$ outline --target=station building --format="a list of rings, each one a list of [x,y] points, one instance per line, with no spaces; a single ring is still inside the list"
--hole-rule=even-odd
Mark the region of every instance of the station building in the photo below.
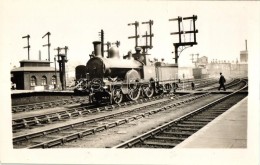
[[[55,87],[60,85],[60,81],[59,74],[58,70],[54,71],[56,69],[50,66],[51,61],[33,60],[23,60],[21,61],[20,62],[20,67],[12,69],[11,72],[11,81],[16,85],[16,89],[25,90],[43,90],[54,89]]]

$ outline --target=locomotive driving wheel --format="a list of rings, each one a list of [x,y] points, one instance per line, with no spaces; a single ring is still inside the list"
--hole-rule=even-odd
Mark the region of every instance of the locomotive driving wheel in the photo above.
[[[153,96],[154,92],[154,89],[152,85],[150,84],[149,84],[143,88],[143,92],[145,96],[149,98]]]
[[[128,87],[128,94],[127,95],[128,99],[133,100],[133,101],[138,99],[140,95],[141,91],[138,85],[136,84],[129,84]]]
[[[113,102],[118,104],[122,102],[123,98],[123,94],[121,90],[122,89],[116,88],[118,89],[113,89],[112,92],[112,96]]]

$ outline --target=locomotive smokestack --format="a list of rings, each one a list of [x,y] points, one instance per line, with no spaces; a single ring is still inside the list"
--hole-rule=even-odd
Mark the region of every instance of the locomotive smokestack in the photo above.
[[[101,42],[99,41],[95,41],[93,42],[94,48],[94,52],[95,56],[102,56],[103,58],[101,51]]]

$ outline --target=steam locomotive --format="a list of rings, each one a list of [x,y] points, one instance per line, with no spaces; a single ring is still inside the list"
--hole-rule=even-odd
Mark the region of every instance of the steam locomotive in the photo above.
[[[119,51],[117,47],[111,47],[108,51],[108,57],[103,57],[101,51],[101,43],[102,42],[98,41],[93,42],[94,48],[94,52],[89,60],[86,65],[86,70],[87,74],[86,78],[85,83],[80,82],[80,86],[82,87],[82,84],[86,84],[84,87],[89,94],[89,99],[90,103],[99,103],[103,102],[118,103],[122,102],[123,99],[132,100],[132,101],[136,100],[140,97],[151,97],[156,94],[168,93],[175,89],[176,85],[178,72],[178,68],[177,64],[165,64],[164,62],[152,61],[147,58],[150,54],[146,53],[141,47],[136,47],[135,53],[128,52],[126,56],[120,58]]]

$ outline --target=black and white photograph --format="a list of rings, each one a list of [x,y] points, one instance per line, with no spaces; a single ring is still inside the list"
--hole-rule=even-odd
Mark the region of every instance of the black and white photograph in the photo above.
[[[0,151],[0,162],[4,164],[12,163],[31,164],[232,164],[260,164],[259,157],[259,104],[260,6],[259,1],[192,1],[146,0],[137,1],[101,0],[1,0],[0,5],[0,26],[1,91],[0,130],[1,134]]]

